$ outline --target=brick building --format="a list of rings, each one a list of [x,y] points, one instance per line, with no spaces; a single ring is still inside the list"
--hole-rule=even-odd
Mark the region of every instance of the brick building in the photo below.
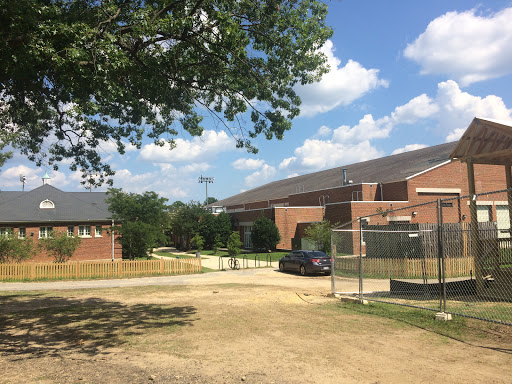
[[[292,239],[302,238],[306,227],[311,223],[326,219],[333,223],[346,223],[361,217],[374,214],[380,210],[395,209],[452,197],[469,195],[466,163],[450,160],[449,156],[457,142],[453,142],[435,146],[286,179],[273,182],[216,202],[215,206],[222,206],[232,216],[246,248],[251,248],[250,235],[253,222],[261,214],[276,222],[282,238],[279,249],[292,249]],[[476,194],[504,189],[506,184],[502,166],[475,164]],[[410,223],[422,223],[433,222],[435,213],[430,205],[396,215],[372,216],[369,224],[387,224],[391,222]],[[479,221],[494,221],[506,206],[506,195],[496,195],[491,198],[481,198],[478,203]],[[444,208],[444,215],[450,222],[462,222],[470,217],[469,206],[456,201]]]
[[[117,240],[113,242],[110,233],[112,222],[110,218],[111,214],[105,201],[106,193],[102,192],[64,192],[48,184],[46,184],[33,190],[25,192],[11,191],[0,191],[0,235],[10,231],[22,238],[31,237],[37,250],[38,239],[48,236],[51,231],[64,231],[82,237],[80,246],[73,256],[71,260],[121,259],[121,247]],[[53,261],[45,253],[38,250],[37,255],[29,261],[42,262]]]

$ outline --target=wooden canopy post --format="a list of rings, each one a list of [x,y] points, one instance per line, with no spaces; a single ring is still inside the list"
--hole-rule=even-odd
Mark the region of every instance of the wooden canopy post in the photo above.
[[[481,295],[483,292],[483,280],[480,256],[481,252],[479,252],[480,245],[480,240],[477,215],[476,193],[474,173],[474,167],[472,159],[466,159],[468,179],[468,185],[470,196],[470,206],[471,228],[471,252],[474,259],[476,283],[476,291],[477,295]]]
[[[507,193],[507,198],[509,217],[510,228],[509,229],[509,234],[512,234],[512,175],[511,168],[511,164],[509,161],[505,166],[506,183]],[[512,235],[508,238],[512,241]]]

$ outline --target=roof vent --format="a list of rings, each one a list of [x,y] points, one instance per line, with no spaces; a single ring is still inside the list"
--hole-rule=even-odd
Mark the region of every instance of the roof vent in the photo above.
[[[55,204],[51,201],[47,199],[40,203],[40,209],[53,209],[55,208]]]

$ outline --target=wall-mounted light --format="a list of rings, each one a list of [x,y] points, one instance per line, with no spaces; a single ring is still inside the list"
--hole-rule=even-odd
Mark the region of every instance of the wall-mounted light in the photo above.
[[[419,213],[417,211],[413,211],[412,213],[412,217],[417,217],[415,216]]]
[[[462,220],[465,220],[467,217],[468,216],[464,214],[463,216],[462,214]]]

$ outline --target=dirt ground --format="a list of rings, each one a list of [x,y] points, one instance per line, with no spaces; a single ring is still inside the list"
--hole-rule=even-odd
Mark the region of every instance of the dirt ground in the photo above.
[[[339,383],[387,383],[460,382],[510,383],[512,375],[512,338],[493,335],[460,341],[394,320],[359,313],[327,296],[330,290],[330,279],[322,276],[304,277],[279,273],[271,268],[249,271],[211,273],[185,279],[166,280],[164,285],[69,290],[0,292],[0,383]]]

